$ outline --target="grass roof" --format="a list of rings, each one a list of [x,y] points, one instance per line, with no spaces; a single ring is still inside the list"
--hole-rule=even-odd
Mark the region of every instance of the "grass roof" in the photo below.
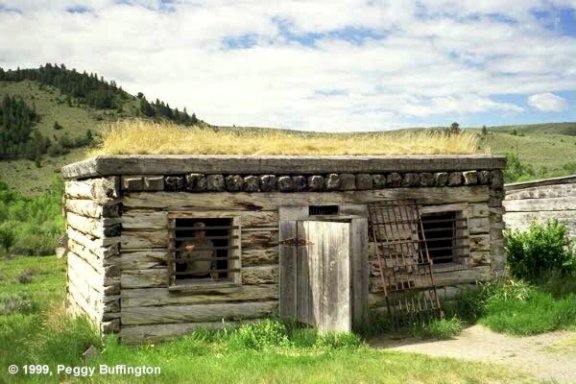
[[[438,131],[422,130],[414,131],[332,134],[260,129],[217,129],[179,126],[168,123],[159,123],[141,120],[127,120],[114,123],[104,130],[101,143],[90,155],[152,154],[261,155],[435,155],[488,153],[480,148],[478,135],[466,132],[450,135]]]

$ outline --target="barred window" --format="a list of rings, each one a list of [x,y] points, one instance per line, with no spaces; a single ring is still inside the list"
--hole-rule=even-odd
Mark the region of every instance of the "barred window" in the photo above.
[[[238,217],[190,217],[183,213],[174,213],[169,215],[170,227],[170,247],[168,268],[170,287],[179,287],[212,284],[241,284],[240,271],[241,265],[240,254],[240,229]]]
[[[430,258],[434,264],[459,263],[463,257],[467,257],[467,250],[469,249],[467,231],[467,221],[460,211],[451,211],[449,212],[421,213],[423,232],[420,237],[425,240]]]

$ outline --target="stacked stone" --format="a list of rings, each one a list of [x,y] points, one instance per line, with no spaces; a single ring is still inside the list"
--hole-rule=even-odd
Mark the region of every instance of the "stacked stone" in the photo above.
[[[127,191],[176,191],[199,192],[319,192],[369,190],[391,188],[453,187],[479,185],[493,185],[502,179],[501,171],[481,171],[447,172],[413,172],[401,173],[395,172],[376,174],[360,173],[356,174],[346,173],[338,173],[311,175],[245,175],[235,174],[231,175],[194,173],[183,175],[151,176],[128,176],[122,177],[122,190]]]

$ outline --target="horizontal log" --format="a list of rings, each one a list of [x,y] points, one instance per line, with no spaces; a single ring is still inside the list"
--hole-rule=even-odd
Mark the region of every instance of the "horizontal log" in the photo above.
[[[273,230],[264,230],[243,232],[241,236],[241,245],[242,249],[259,249],[278,248],[278,229],[276,228]]]
[[[576,210],[576,195],[574,196],[554,198],[533,199],[504,201],[503,204],[506,212],[531,212],[554,211]]]
[[[69,251],[67,258],[68,270],[69,275],[74,275],[78,277],[75,281],[82,280],[86,285],[99,292],[103,292],[104,285],[105,279],[103,274],[96,270],[89,264],[79,256]]]
[[[486,251],[490,249],[490,242],[491,244],[490,235],[488,234],[481,234],[479,235],[470,235],[469,237],[470,247],[470,251]]]
[[[85,305],[89,306],[94,313],[103,313],[103,294],[99,292],[94,289],[86,282],[85,278],[81,275],[76,274],[75,271],[69,271],[67,278],[67,284],[68,292],[73,292],[76,297],[81,298]]]
[[[187,334],[199,329],[219,329],[225,327],[236,327],[239,323],[234,321],[230,322],[217,321],[215,322],[189,323],[159,324],[128,326],[122,326],[119,335],[123,343],[131,344],[147,342],[158,342]]]
[[[449,286],[453,285],[473,283],[483,281],[489,281],[492,277],[490,266],[486,266],[468,267],[464,265],[456,264],[452,264],[448,267],[445,265],[436,265],[433,270],[435,283],[437,287]],[[370,276],[370,293],[378,293],[383,291],[381,282],[379,276]]]
[[[97,312],[93,307],[89,305],[79,293],[74,290],[68,291],[68,301],[72,300],[75,304],[81,311],[81,314],[86,316],[94,325],[98,325],[102,318],[102,312]]]
[[[68,241],[68,248],[77,254],[91,253],[94,259],[102,262],[104,266],[113,265],[117,265],[119,258],[119,248],[117,244],[104,247],[97,244],[95,248],[94,241],[79,232],[69,230],[68,233],[69,238]]]
[[[154,248],[168,249],[169,245],[169,234],[168,230],[163,231],[160,230],[156,231],[123,231],[120,238],[121,250],[144,250]]]
[[[84,246],[77,243],[73,240],[69,238],[68,245],[68,250],[76,255],[81,258],[91,266],[95,270],[101,272],[104,265],[102,257],[93,253],[88,249]]]
[[[435,266],[434,273],[435,282],[437,286],[446,286],[472,283],[490,280],[491,276],[490,266],[483,266],[473,267],[473,268],[457,265],[455,270],[444,269],[444,271],[441,266]]]
[[[505,158],[501,156],[480,155],[390,156],[263,156],[228,155],[117,155],[113,156],[99,156],[62,167],[62,175],[66,179],[113,175],[145,175],[197,173],[250,174],[291,174],[296,171],[301,174],[324,173],[347,173],[416,172],[428,172],[503,169],[505,165]]]
[[[490,219],[487,217],[483,217],[481,218],[469,218],[468,223],[468,230],[469,234],[473,235],[474,234],[482,234],[489,233],[490,231],[491,226]]]
[[[168,287],[168,272],[166,268],[156,268],[158,269],[136,270],[132,270],[122,271],[120,280],[122,289],[139,288],[153,288]]]
[[[276,246],[265,248],[254,248],[250,246],[244,246],[242,250],[241,262],[244,267],[277,264],[279,261],[279,254],[278,247]]]
[[[536,180],[525,182],[514,183],[506,184],[505,187],[506,191],[513,191],[537,187],[549,186],[553,185],[562,184],[576,184],[576,176],[572,175],[570,176],[566,176],[551,178],[540,180]]]
[[[491,263],[491,256],[490,251],[472,251],[474,252],[470,252],[470,254],[467,258],[466,263],[467,266],[472,267],[480,266],[485,265],[490,265]]]
[[[66,181],[64,191],[66,198],[83,199],[93,200],[101,205],[108,204],[120,196],[117,184],[118,182],[117,177],[111,177],[109,178],[97,178],[78,181],[73,180],[71,181]]]
[[[165,267],[167,262],[168,252],[165,250],[146,250],[148,251],[130,252],[123,252],[121,257],[120,264],[122,270],[133,270],[152,269],[164,266]]]
[[[121,304],[122,308],[154,306],[173,305],[203,304],[233,302],[252,301],[266,301],[278,299],[278,284],[268,284],[259,286],[253,285],[248,285],[239,287],[223,288],[213,288],[207,287],[202,291],[195,291],[194,293],[184,292],[171,292],[167,289],[163,288],[131,289],[122,291],[121,298]]]
[[[123,325],[166,324],[173,323],[206,322],[251,319],[268,317],[277,310],[278,305],[277,301],[267,301],[263,302],[227,303],[189,305],[169,305],[153,307],[138,307],[122,308],[121,315],[121,321]]]
[[[72,239],[78,243],[90,248],[92,250],[96,250],[100,248],[107,248],[111,246],[117,246],[120,242],[120,237],[97,238],[89,234],[83,233],[68,225],[66,231],[69,239]]]
[[[277,265],[268,266],[248,267],[242,268],[242,284],[250,285],[271,284],[277,284],[279,280],[279,270]]]
[[[67,224],[73,228],[81,232],[96,238],[114,237],[119,235],[121,231],[120,223],[122,219],[118,218],[95,218],[79,215],[72,212],[66,212],[66,218]]]
[[[540,186],[510,191],[506,191],[506,200],[510,201],[515,200],[531,199],[552,198],[572,196],[576,196],[576,181],[571,184],[565,184],[546,186]]]
[[[99,205],[96,201],[92,200],[88,200],[66,199],[64,207],[66,211],[75,213],[79,215],[91,217],[96,218],[106,217],[115,218],[120,216],[119,208],[119,204],[113,204]]]
[[[504,217],[505,227],[508,229],[524,231],[528,229],[531,223],[544,224],[551,220],[558,220],[558,222],[565,224],[574,231],[576,231],[576,210],[570,211],[553,211],[531,212],[510,212],[505,214]]]
[[[124,230],[163,230],[168,228],[168,213],[162,211],[140,210],[123,211],[122,218],[122,226]]]
[[[258,211],[275,211],[282,206],[297,206],[331,204],[360,204],[383,199],[415,199],[420,203],[425,205],[459,203],[477,203],[489,201],[488,186],[469,186],[454,188],[402,188],[362,191],[352,191],[321,193],[305,192],[294,194],[287,194],[279,192],[261,193],[198,193],[193,195],[183,192],[161,192],[151,193],[147,192],[131,193],[126,195],[123,200],[124,206],[131,209],[186,210],[212,210],[216,209]]]
[[[197,211],[188,211],[184,212],[182,211],[170,212],[170,218],[191,218],[195,219],[208,218],[223,218],[240,217],[240,224],[243,229],[276,226],[278,225],[278,213],[274,211],[246,211],[242,212],[222,210],[223,206],[220,210],[211,210],[201,209]]]

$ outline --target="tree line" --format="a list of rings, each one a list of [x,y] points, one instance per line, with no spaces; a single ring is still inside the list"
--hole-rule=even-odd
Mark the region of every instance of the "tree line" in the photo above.
[[[28,106],[21,97],[5,96],[0,103],[0,160],[7,160],[24,158],[40,162],[42,155],[47,154],[51,156],[58,156],[69,152],[72,148],[90,145],[94,139],[94,135],[89,129],[83,137],[71,138],[65,134],[58,137],[55,136],[54,141],[43,135],[35,129],[36,123],[40,121],[40,117],[33,106]],[[56,121],[55,123],[55,129],[62,128]]]
[[[64,95],[69,97],[68,102],[72,103],[70,98],[75,98],[80,104],[84,104],[97,109],[113,109],[122,110],[124,103],[132,97],[113,81],[108,82],[102,77],[98,77],[97,73],[78,72],[74,69],[68,70],[63,63],[59,65],[48,63],[37,69],[27,69],[5,70],[0,67],[0,81],[20,81],[27,80],[36,81],[43,85],[56,88]],[[144,117],[166,119],[184,125],[195,125],[201,122],[195,114],[189,115],[185,108],[182,112],[172,108],[167,104],[157,99],[153,103],[148,102],[142,93],[138,93],[139,105],[139,113]]]

